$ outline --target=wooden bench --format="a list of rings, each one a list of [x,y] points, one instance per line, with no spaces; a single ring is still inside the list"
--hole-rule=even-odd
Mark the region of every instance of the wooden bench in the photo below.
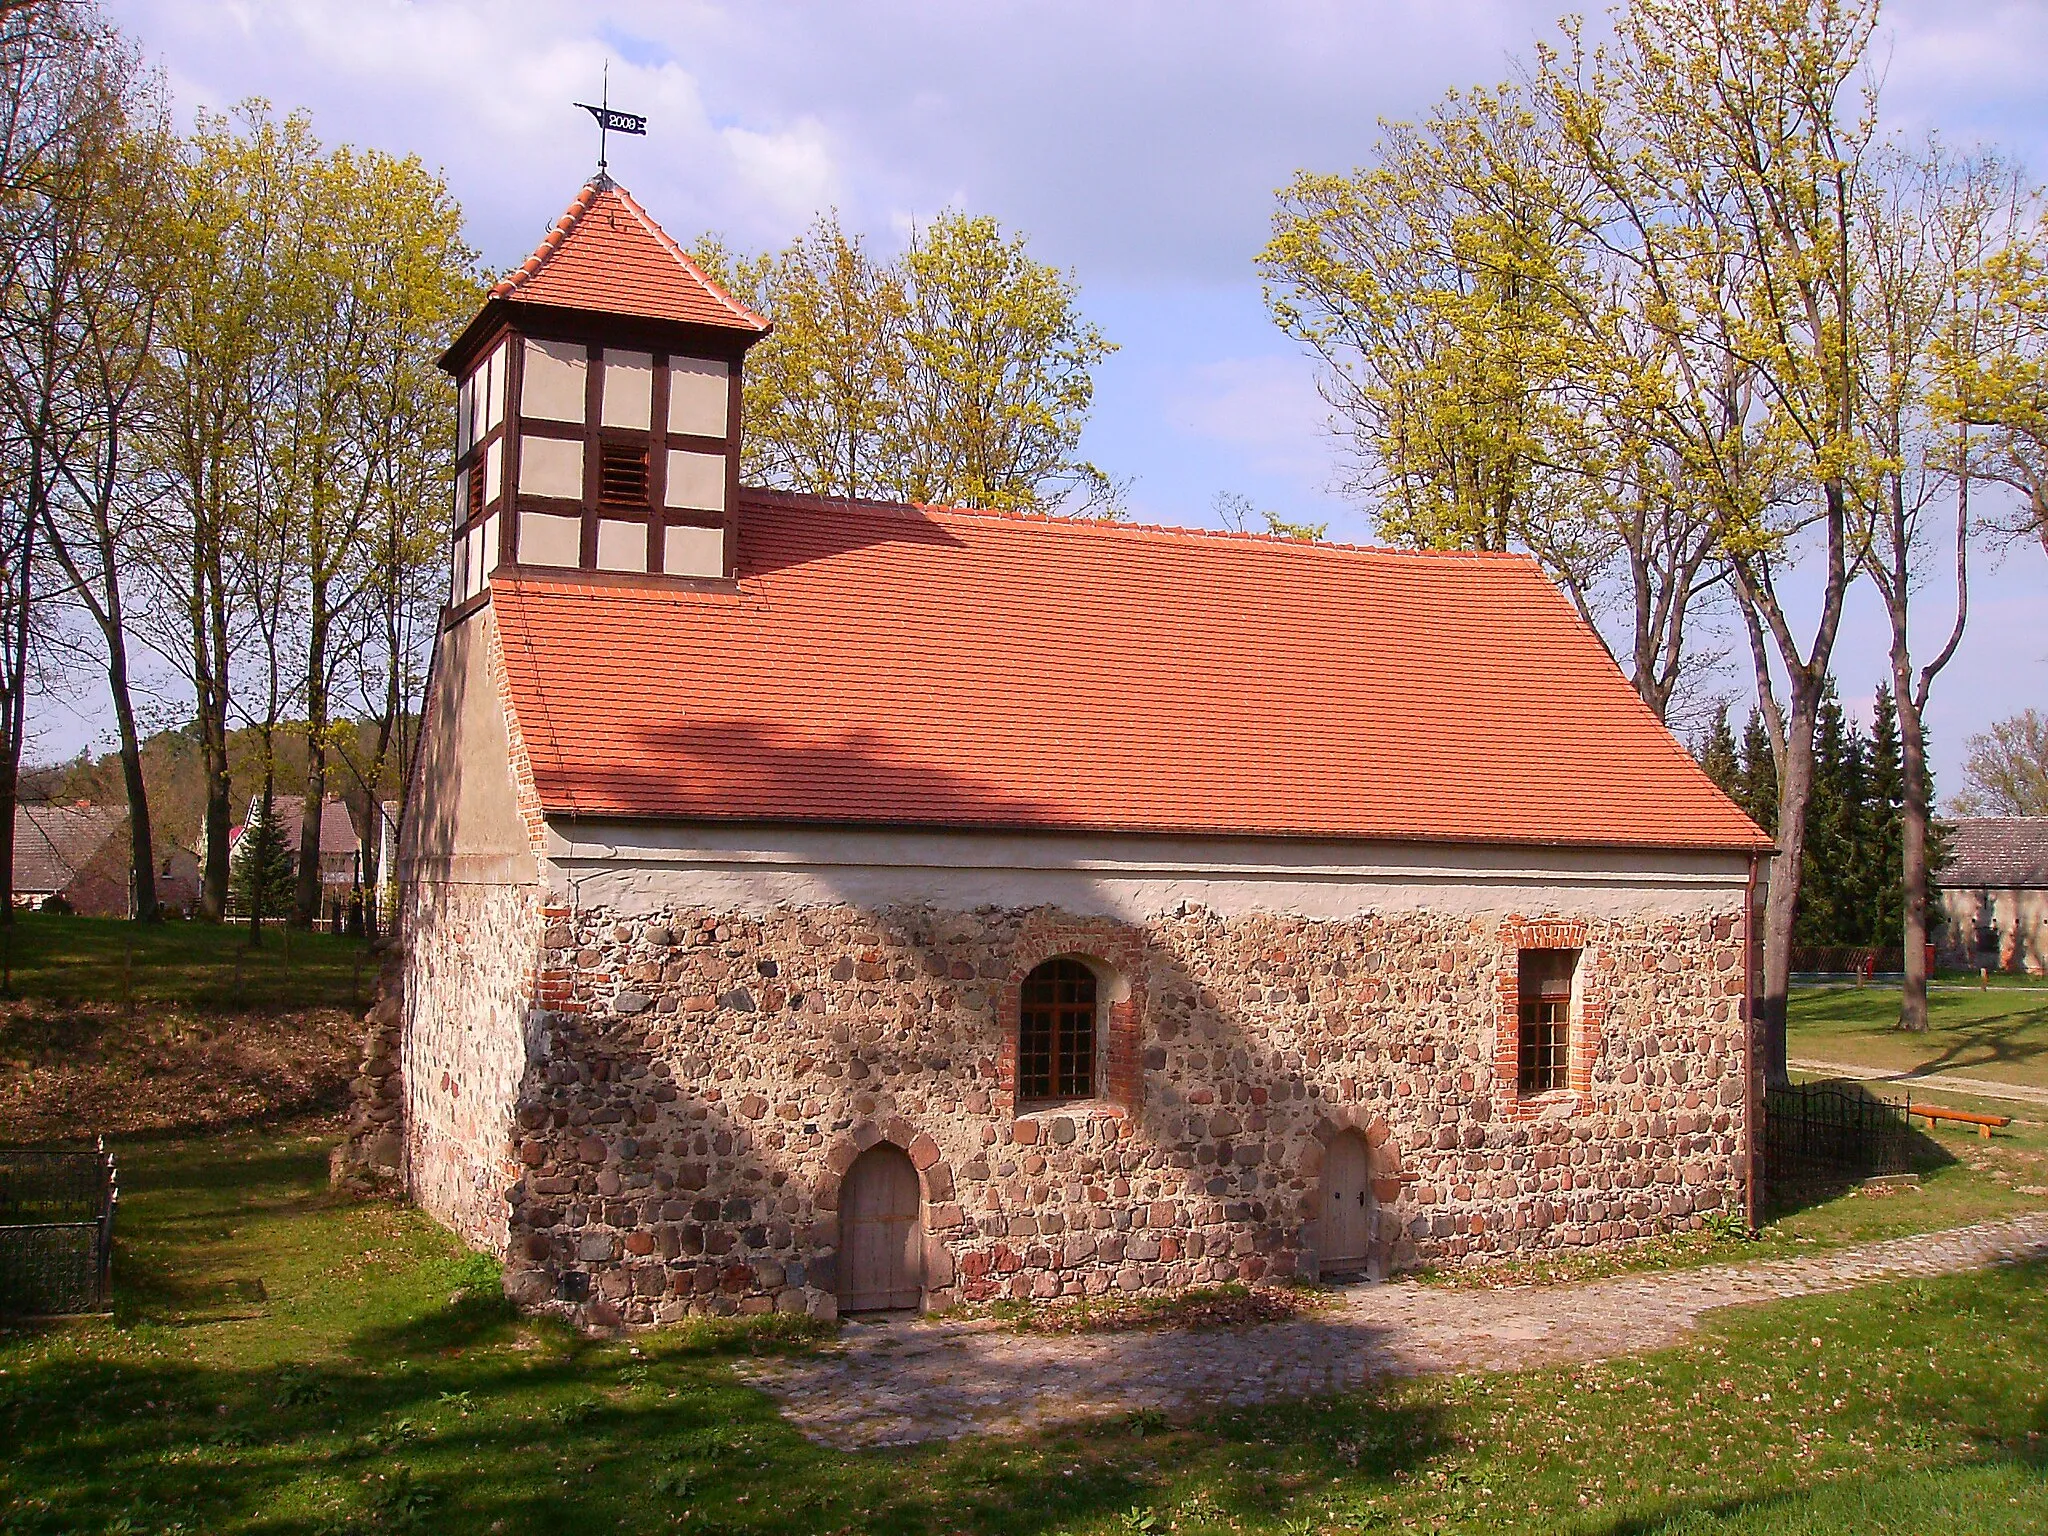
[[[1975,1126],[1981,1138],[1989,1139],[1993,1128],[2002,1128],[2011,1124],[2011,1117],[1960,1111],[1931,1105],[1909,1104],[1908,1114],[1926,1117],[1931,1122],[1946,1121]]]

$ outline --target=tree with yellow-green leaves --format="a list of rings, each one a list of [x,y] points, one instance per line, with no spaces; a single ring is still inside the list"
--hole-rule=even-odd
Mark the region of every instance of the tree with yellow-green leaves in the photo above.
[[[899,271],[874,259],[861,237],[846,233],[834,212],[826,214],[776,256],[736,257],[713,240],[702,241],[694,254],[736,297],[772,319],[775,328],[749,351],[745,373],[744,469],[752,481],[807,493],[853,497],[885,497],[897,491],[894,434],[901,415],[906,366],[903,341],[908,305]]]
[[[2024,234],[2022,182],[1996,154],[1956,155],[1935,142],[1916,149],[1887,144],[1856,216],[1854,238],[1865,274],[1865,365],[1859,371],[1858,420],[1872,452],[1870,473],[1852,478],[1863,548],[1862,566],[1890,622],[1889,660],[1898,734],[1900,920],[1905,959],[1899,1027],[1916,1033],[1928,1029],[1927,966],[1932,800],[1925,717],[1934,682],[1958,652],[1968,616],[1973,484],[1988,477],[1974,434],[1986,373],[1995,369],[2006,327],[1995,267]],[[1910,621],[1925,596],[1935,598],[1936,614],[1948,621],[1939,643],[1917,655]]]
[[[388,791],[389,764],[419,673],[443,558],[453,420],[433,360],[481,299],[479,279],[448,189],[415,159],[320,145],[303,113],[279,119],[258,101],[227,117],[204,114],[186,148],[165,217],[180,260],[163,296],[146,420],[155,514],[151,641],[193,684],[207,779],[202,912],[218,918],[228,897],[227,833],[233,813],[227,745],[235,725],[252,726],[267,743],[291,714],[306,719],[309,803],[328,793],[336,695],[351,688],[379,721],[374,761],[339,765],[366,807]],[[306,816],[293,913],[303,924],[318,912],[318,816]],[[266,768],[261,796],[267,806],[274,777]]]
[[[125,494],[135,438],[132,405],[147,370],[155,302],[168,268],[156,213],[168,175],[170,137],[160,91],[134,51],[91,5],[36,4],[0,11],[0,376],[0,923],[11,921],[12,831],[28,694],[62,666],[61,655],[80,635],[104,656],[132,811],[129,826],[138,915],[154,918],[152,833],[141,785],[139,744],[128,664],[125,581],[136,550],[137,508]]]
[[[1301,172],[1281,194],[1273,238],[1259,257],[1270,306],[1280,326],[1309,345],[1324,365],[1323,387],[1354,453],[1354,491],[1371,500],[1384,535],[1419,547],[1509,548],[1554,501],[1574,499],[1586,482],[1564,459],[1581,421],[1570,400],[1571,254],[1558,243],[1568,233],[1558,211],[1569,195],[1551,179],[1555,162],[1517,91],[1454,93],[1420,125],[1385,124],[1373,165],[1350,175]]]
[[[1419,125],[1385,125],[1374,162],[1349,175],[1303,173],[1282,194],[1262,266],[1275,319],[1316,351],[1366,498],[1387,537],[1423,547],[1524,548],[1537,556],[1588,618],[1633,636],[1615,651],[1647,704],[1663,716],[1699,659],[1687,643],[1687,618],[1702,595],[1722,588],[1742,623],[1774,766],[1778,849],[1765,912],[1761,1011],[1767,1072],[1783,1078],[1783,1011],[1818,719],[1850,583],[1873,580],[1894,619],[1893,683],[1924,825],[1924,746],[1918,712],[1961,627],[1972,482],[2002,468],[2040,510],[2048,492],[2048,266],[1989,161],[1942,164],[1879,138],[1876,79],[1866,64],[1878,0],[1623,0],[1597,46],[1570,19],[1507,87],[1452,95]],[[1917,665],[1904,638],[1909,601],[1936,541],[1955,561],[1958,603],[1948,641]],[[1951,536],[1927,513],[1945,496],[1959,507]],[[1993,427],[1983,448],[1969,443],[1970,422]]]
[[[1600,267],[1594,183],[1527,88],[1510,85],[1449,95],[1420,125],[1385,124],[1372,164],[1348,174],[1301,172],[1284,191],[1260,265],[1275,321],[1314,350],[1352,462],[1351,490],[1371,507],[1382,537],[1418,548],[1529,549],[1593,624],[1620,608],[1631,620],[1631,680],[1661,718],[1696,659],[1684,646],[1692,604],[1713,581],[1711,520],[1692,498],[1669,449],[1641,426],[1663,396],[1661,344],[1639,321],[1626,273]]]
[[[1970,421],[1989,428],[1984,455],[1986,477],[2017,492],[2018,502],[2012,513],[1988,517],[1987,526],[2004,541],[2033,541],[2048,555],[2048,208],[2034,207],[2032,227],[1988,257],[1982,272],[1996,298],[1996,310],[1986,319],[1997,341],[1974,366]]]
[[[1113,348],[1081,314],[1073,278],[1031,258],[1024,242],[987,217],[947,213],[914,233],[902,257],[884,263],[828,213],[778,255],[739,256],[709,238],[693,252],[712,274],[775,325],[748,356],[744,394],[746,473],[763,484],[814,494],[1098,515],[1113,515],[1119,488],[1077,452],[1093,396],[1093,369]]]

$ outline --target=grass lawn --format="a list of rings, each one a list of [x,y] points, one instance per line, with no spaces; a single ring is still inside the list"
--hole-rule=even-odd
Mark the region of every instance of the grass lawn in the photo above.
[[[490,1269],[413,1211],[329,1199],[322,1136],[266,1131],[126,1148],[117,1316],[0,1337],[0,1531],[15,1532],[851,1532],[904,1533],[1498,1531],[1609,1533],[2037,1532],[2048,1525],[2048,1271],[2039,1266],[1873,1288],[1721,1315],[1693,1345],[1603,1366],[1393,1383],[1371,1394],[1169,1424],[1145,1415],[1072,1432],[843,1455],[802,1441],[730,1368],[737,1353],[809,1346],[800,1332],[701,1326],[610,1344],[507,1314]]]
[[[337,1108],[362,1049],[359,1009],[373,993],[379,963],[361,940],[269,929],[260,947],[250,947],[246,929],[183,922],[149,925],[86,917],[22,913],[0,935],[8,985],[0,1002],[0,1145],[88,1140],[97,1133],[121,1136],[247,1123]]]
[[[0,957],[7,969],[6,996],[67,1004],[119,1004],[138,1008],[182,1008],[216,1013],[330,1007],[353,1009],[366,1002],[377,978],[363,940],[266,927],[259,946],[250,946],[248,925],[224,926],[182,921],[146,925],[115,919],[18,912],[11,927],[0,928]]]
[[[1790,1055],[1892,1071],[1944,1071],[2048,1089],[2048,987],[2005,986],[1980,991],[1973,988],[1933,990],[1930,995],[1930,1029],[1921,1035],[1898,1032],[1899,988],[1873,985],[1800,988],[1793,993],[1789,1006],[1788,1039]]]

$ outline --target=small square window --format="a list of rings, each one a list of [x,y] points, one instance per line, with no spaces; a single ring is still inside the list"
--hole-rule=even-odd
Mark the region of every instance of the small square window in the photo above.
[[[1563,1090],[1569,1085],[1569,1073],[1573,985],[1580,955],[1579,950],[1525,949],[1518,954],[1518,1085],[1521,1095],[1532,1096]]]

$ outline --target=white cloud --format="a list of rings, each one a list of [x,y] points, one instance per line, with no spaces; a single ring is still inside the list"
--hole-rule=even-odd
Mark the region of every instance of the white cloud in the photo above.
[[[1185,372],[1168,398],[1167,421],[1180,431],[1235,445],[1261,470],[1305,479],[1326,470],[1330,460],[1329,409],[1316,387],[1313,367],[1307,359],[1278,353],[1261,356],[1231,358],[1200,364]]]

